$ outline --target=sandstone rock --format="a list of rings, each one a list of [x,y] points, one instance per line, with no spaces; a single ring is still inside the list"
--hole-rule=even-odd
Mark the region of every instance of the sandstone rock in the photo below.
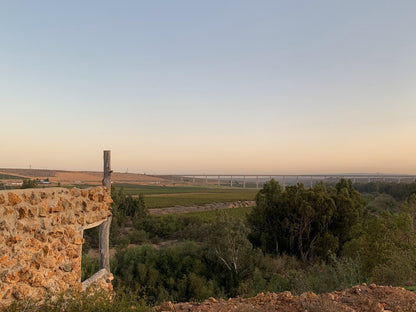
[[[8,231],[9,229],[7,225],[7,222],[4,220],[0,222],[0,231]]]
[[[12,295],[15,298],[19,300],[21,300],[27,297],[29,293],[30,289],[30,287],[26,285],[22,284],[13,288]]]
[[[10,215],[14,213],[14,209],[5,207],[2,208],[4,208],[3,211],[3,216],[5,216]]]
[[[65,199],[65,200],[62,201],[62,206],[64,210],[72,209],[72,205],[73,206],[71,202]]]
[[[8,195],[8,204],[9,206],[13,206],[18,204],[22,202],[22,199],[17,195],[15,193],[9,192]]]
[[[47,201],[43,201],[40,205],[39,207],[39,211],[38,215],[41,217],[45,217],[47,216],[49,211],[48,207],[48,203]]]
[[[49,189],[25,191],[17,190],[13,192],[0,191],[0,215],[5,216],[0,222],[0,299],[3,300],[0,305],[7,300],[8,304],[14,300],[28,296],[36,300],[41,300],[47,290],[55,293],[67,290],[69,288],[81,288],[81,253],[84,240],[82,236],[82,229],[84,225],[107,219],[111,213],[109,203],[111,199],[102,187],[89,190],[82,190]],[[100,282],[99,287],[108,290],[112,289],[111,281],[113,277],[111,274]],[[3,299],[5,295],[7,299]]]
[[[33,258],[33,253],[29,251],[25,250],[24,250],[17,255],[17,259],[21,264],[27,262],[31,261]]]
[[[61,224],[61,219],[60,215],[53,215],[51,219],[51,225],[54,226]]]
[[[72,263],[64,263],[66,264],[62,264],[60,267],[60,269],[64,271],[65,272],[71,272],[73,270]]]
[[[25,207],[19,207],[18,210],[18,219],[20,219],[25,218],[28,214],[28,209]]]
[[[18,271],[10,272],[12,271],[5,270],[7,271],[3,271],[0,276],[0,280],[5,283],[11,284],[15,284],[16,283],[20,280]]]
[[[46,242],[47,240],[47,236],[45,232],[43,231],[38,231],[38,232],[34,234],[34,237],[38,240],[42,242]]]
[[[53,229],[55,230],[49,231],[48,235],[54,238],[59,238],[63,237],[64,234],[63,230],[57,229]]]
[[[81,236],[78,236],[74,237],[73,243],[77,245],[82,245],[85,241],[85,239]]]
[[[81,195],[81,191],[80,190],[76,188],[72,188],[70,191],[71,195],[77,197],[79,197]]]
[[[39,199],[38,195],[33,192],[32,192],[30,197],[29,200],[30,204],[33,205],[37,205],[39,203]]]
[[[0,265],[3,264],[7,263],[9,259],[9,256],[7,255],[2,255],[4,256],[0,256]]]
[[[39,271],[32,271],[30,272],[29,285],[30,285],[34,287],[40,287],[45,285],[46,283],[46,281],[44,275]]]
[[[17,243],[20,239],[19,236],[10,236],[10,237],[6,239],[6,245],[10,247]]]

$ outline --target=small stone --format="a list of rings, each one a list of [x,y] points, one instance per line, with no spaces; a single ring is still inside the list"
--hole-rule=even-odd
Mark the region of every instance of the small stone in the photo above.
[[[64,265],[60,266],[60,269],[66,272],[70,272],[74,269],[73,268],[71,263],[65,263]]]

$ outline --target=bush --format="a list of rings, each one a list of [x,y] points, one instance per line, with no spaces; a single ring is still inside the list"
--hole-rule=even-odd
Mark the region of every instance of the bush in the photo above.
[[[137,294],[133,292],[124,290],[116,293],[111,300],[108,297],[108,293],[100,292],[94,294],[88,295],[85,293],[67,293],[52,301],[51,298],[46,298],[43,303],[37,303],[27,300],[16,302],[1,311],[6,312],[19,312],[23,311],[40,312],[107,312],[148,311],[149,307],[144,302],[144,300],[137,296]]]

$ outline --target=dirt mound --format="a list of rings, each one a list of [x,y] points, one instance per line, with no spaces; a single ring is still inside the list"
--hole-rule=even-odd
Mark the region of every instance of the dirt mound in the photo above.
[[[212,311],[223,312],[232,311],[251,312],[258,311],[267,312],[271,311],[288,312],[359,312],[380,312],[384,311],[399,312],[412,312],[416,311],[416,294],[399,287],[369,285],[363,284],[349,289],[318,295],[312,292],[308,292],[298,296],[293,296],[290,292],[258,294],[255,298],[231,298],[227,300],[221,299],[210,298],[200,303],[194,302],[173,304],[169,302],[163,304],[154,310],[158,312],[166,311],[185,312],[205,312]]]

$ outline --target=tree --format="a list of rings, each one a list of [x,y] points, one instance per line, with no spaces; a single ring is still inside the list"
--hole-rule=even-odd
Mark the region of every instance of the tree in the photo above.
[[[310,188],[305,188],[303,184],[299,184],[287,187],[283,190],[275,180],[268,181],[256,197],[256,206],[248,217],[248,221],[252,231],[249,237],[253,244],[261,247],[263,251],[276,254],[281,253],[287,253],[305,260],[317,257],[325,259],[332,253],[338,253],[342,244],[350,238],[351,229],[362,214],[363,204],[359,193],[352,188],[352,183],[343,179],[333,188],[327,188],[322,183]]]
[[[248,276],[254,271],[254,257],[255,253],[249,240],[247,239],[248,229],[240,219],[235,219],[228,217],[225,213],[219,216],[216,222],[211,225],[206,240],[206,250],[207,258],[212,262],[217,274],[215,274],[219,280],[219,284],[225,286],[227,292],[232,296],[237,295],[237,289],[241,281]]]
[[[37,180],[27,179],[23,179],[23,183],[22,184],[21,189],[34,188],[36,188],[38,184],[39,181]]]

